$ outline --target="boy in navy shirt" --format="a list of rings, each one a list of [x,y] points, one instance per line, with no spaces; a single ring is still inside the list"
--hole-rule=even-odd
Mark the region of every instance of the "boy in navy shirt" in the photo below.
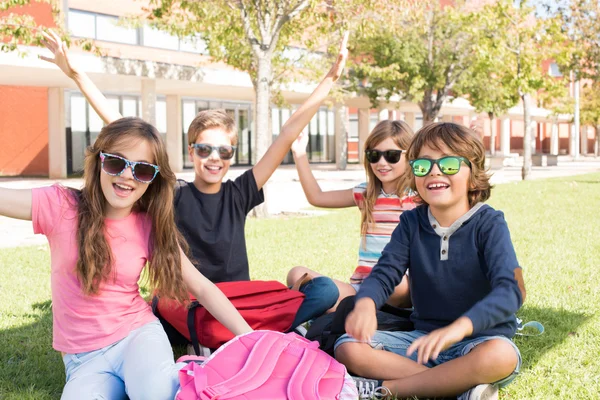
[[[521,362],[519,350],[511,340],[517,327],[515,314],[523,303],[522,271],[518,263],[503,213],[482,203],[490,197],[491,187],[484,165],[485,150],[481,142],[469,128],[450,123],[437,123],[426,126],[416,134],[407,155],[411,168],[411,187],[419,194],[421,206],[403,213],[389,243],[371,274],[363,283],[358,293],[355,309],[346,320],[346,334],[336,342],[336,358],[346,365],[353,373],[373,379],[356,379],[362,398],[393,396],[443,397],[460,395],[459,399],[497,399],[498,388],[508,384],[518,373]],[[408,269],[411,279],[411,292],[414,308],[412,318],[416,330],[409,332],[377,332],[376,310],[383,305]]]

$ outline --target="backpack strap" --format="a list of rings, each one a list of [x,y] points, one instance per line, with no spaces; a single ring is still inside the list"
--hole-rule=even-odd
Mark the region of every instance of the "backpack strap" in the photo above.
[[[299,363],[293,373],[288,383],[287,392],[287,400],[310,400],[319,399],[319,383],[328,371],[331,363],[331,358],[315,349],[306,348]]]
[[[198,336],[196,329],[195,322],[195,318],[196,310],[200,305],[196,300],[190,304],[187,316],[187,324],[191,342],[194,349],[196,355],[200,355],[200,352]]]
[[[544,333],[545,329],[543,325],[539,322],[535,321],[530,321],[523,324],[523,320],[517,317],[516,319],[517,323],[517,331],[514,335],[525,336],[538,336]],[[526,328],[530,328],[534,329],[537,333],[521,333]]]
[[[281,355],[292,343],[294,337],[288,337],[282,334],[273,332],[265,332],[262,336],[254,345],[249,354],[245,364],[239,372],[230,378],[211,387],[204,388],[200,395],[200,399],[215,399],[213,398],[226,399],[233,398],[256,389],[263,385],[269,378],[272,374]],[[305,347],[297,347],[297,350],[303,351]]]

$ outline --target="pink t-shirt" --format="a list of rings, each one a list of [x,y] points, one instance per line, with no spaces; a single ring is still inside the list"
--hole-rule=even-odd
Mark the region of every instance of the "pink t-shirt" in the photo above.
[[[78,257],[78,248],[76,239],[77,227],[77,200],[69,190],[59,185],[49,186],[32,190],[32,219],[34,232],[46,235],[51,249],[51,279],[53,322],[53,348],[64,353],[81,353],[99,349],[123,339],[133,330],[156,319],[149,306],[140,295],[138,283],[141,272],[147,262],[149,255],[149,238],[151,230],[151,221],[145,213],[133,213],[121,220],[105,220],[106,234],[113,256],[114,262],[109,279],[100,284],[99,295],[89,296],[83,294],[75,270]]]

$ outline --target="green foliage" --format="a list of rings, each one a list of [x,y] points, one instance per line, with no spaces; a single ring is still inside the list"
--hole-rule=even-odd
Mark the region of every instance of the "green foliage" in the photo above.
[[[332,11],[316,0],[295,0],[258,2],[243,0],[238,1],[224,0],[195,1],[179,0],[152,0],[149,7],[145,9],[147,13],[146,18],[152,26],[169,32],[180,37],[200,37],[206,42],[208,52],[214,61],[223,62],[249,74],[255,87],[258,79],[258,57],[270,57],[274,71],[269,78],[269,84],[273,88],[291,80],[305,77],[315,64],[310,51],[323,50],[323,38],[339,29],[340,23],[332,20]]]
[[[595,127],[600,126],[600,82],[594,82],[584,86],[582,91],[581,102],[581,119],[582,123],[592,125]]]
[[[477,56],[478,20],[479,11],[470,7],[463,1],[454,2],[453,6],[442,6],[438,0],[429,0],[421,2],[408,2],[399,8],[389,4],[376,21],[363,30],[364,36],[357,43],[353,53],[358,56],[353,66],[355,90],[365,92],[376,106],[381,99],[389,100],[394,96],[419,104],[425,120],[433,120],[437,115],[443,103],[455,86],[459,86],[469,78],[471,68]]]
[[[4,12],[9,14],[0,17],[0,52],[11,52],[15,51],[21,56],[25,56],[26,52],[22,50],[19,46],[43,46],[42,41],[43,39],[42,32],[49,27],[41,26],[30,14],[18,14],[14,12],[24,7],[37,3],[44,3],[49,4],[54,19],[55,29],[68,46],[74,44],[79,46],[86,51],[90,51],[97,55],[102,55],[102,51],[92,40],[84,39],[71,40],[67,33],[62,30],[59,15],[60,11],[55,0],[2,0],[0,3],[0,12]]]
[[[568,38],[568,46],[558,60],[562,68],[566,71],[572,71],[575,75],[575,79],[591,79],[596,81],[600,81],[600,26],[597,21],[600,17],[600,3],[596,0],[571,0],[562,4],[557,13],[557,16],[562,23],[560,27]]]
[[[21,15],[12,12],[34,3],[32,0],[2,0],[0,3],[0,12],[8,14],[0,17],[0,52],[10,52],[18,50],[18,44],[29,45],[41,45],[42,36],[38,24],[32,16],[27,14]],[[54,4],[49,0],[36,0],[35,2],[51,4],[53,13],[56,17],[58,11]],[[25,55],[21,51],[19,55]]]

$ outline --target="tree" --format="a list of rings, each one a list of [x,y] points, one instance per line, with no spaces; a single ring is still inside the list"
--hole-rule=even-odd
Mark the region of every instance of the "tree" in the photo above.
[[[19,46],[25,45],[30,46],[42,46],[43,37],[41,32],[45,29],[50,28],[57,29],[61,35],[61,37],[69,46],[72,42],[87,51],[91,51],[98,55],[102,54],[101,49],[96,46],[91,40],[85,39],[79,39],[72,41],[66,33],[62,32],[62,24],[60,21],[60,9],[58,0],[0,0],[0,52],[16,52],[21,55],[26,55]],[[34,17],[31,13],[33,7],[46,9],[52,21],[45,19],[42,21]]]
[[[491,131],[490,144],[490,152],[492,156],[495,155],[495,146],[497,134],[497,126],[495,118],[504,114],[519,102],[519,96],[517,92],[511,88],[510,82],[512,75],[504,68],[504,64],[498,62],[496,51],[492,48],[484,49],[484,44],[481,44],[479,55],[474,62],[469,79],[465,79],[456,89],[456,93],[467,96],[471,105],[474,107],[477,112],[482,112],[487,114],[490,120]]]
[[[26,8],[36,3],[45,4],[52,16],[55,24],[57,25],[57,18],[59,11],[56,3],[49,0],[39,0],[35,1],[29,0],[2,0],[0,4],[0,52],[6,52],[19,51],[18,45],[40,45],[42,39],[39,22],[30,14],[23,12]]]
[[[496,61],[503,64],[502,70],[506,75],[505,83],[509,89],[518,95],[522,102],[524,126],[522,179],[528,179],[531,171],[532,159],[532,120],[531,116],[532,102],[532,97],[541,92],[546,92],[546,99],[551,98],[555,92],[560,90],[561,83],[546,74],[543,68],[543,61],[554,58],[559,48],[565,41],[556,18],[536,18],[532,7],[509,0],[500,0],[492,4],[486,5],[482,14],[485,18],[485,32],[487,32],[487,42],[484,46],[495,48]]]
[[[423,115],[424,123],[431,122],[437,117],[444,102],[451,94],[453,89],[467,79],[475,56],[475,47],[478,35],[477,22],[478,11],[472,8],[464,1],[455,1],[452,6],[442,6],[440,0],[428,0],[419,2],[411,2],[398,6],[392,1],[388,1],[384,11],[376,22],[364,31],[364,39],[358,41],[355,48],[351,49],[352,53],[359,56],[353,66],[355,87],[357,91],[362,91],[368,95],[375,106],[383,97],[388,101],[395,96],[418,104]]]
[[[593,119],[589,119],[591,109],[586,109],[587,119],[580,115],[580,108],[582,114],[584,105],[580,107],[579,88],[583,79],[583,85],[588,88],[587,98],[582,100],[589,105],[594,104],[593,94],[588,91],[600,87],[600,27],[597,22],[600,15],[600,2],[596,0],[572,0],[558,8],[557,13],[562,22],[562,28],[566,33],[569,40],[569,45],[558,61],[562,69],[571,73],[577,86],[575,113],[575,125],[577,130],[580,121],[586,124],[591,124],[597,129],[597,125]]]
[[[596,82],[584,86],[582,96],[581,120],[585,124],[594,126],[595,130],[594,155],[599,156],[600,126],[600,82],[596,81]]]
[[[324,35],[339,31],[341,16],[335,13],[336,6],[347,10],[348,4],[334,1],[322,2],[315,0],[271,0],[267,1],[245,0],[212,0],[200,1],[178,0],[151,0],[146,19],[154,26],[182,37],[196,36],[205,40],[208,52],[214,61],[221,61],[249,74],[255,91],[255,116],[256,144],[255,153],[258,160],[265,153],[271,141],[270,105],[278,93],[277,89],[288,80],[298,77],[298,73],[306,72],[319,57],[312,50],[323,44]],[[369,4],[364,0],[353,4]]]

